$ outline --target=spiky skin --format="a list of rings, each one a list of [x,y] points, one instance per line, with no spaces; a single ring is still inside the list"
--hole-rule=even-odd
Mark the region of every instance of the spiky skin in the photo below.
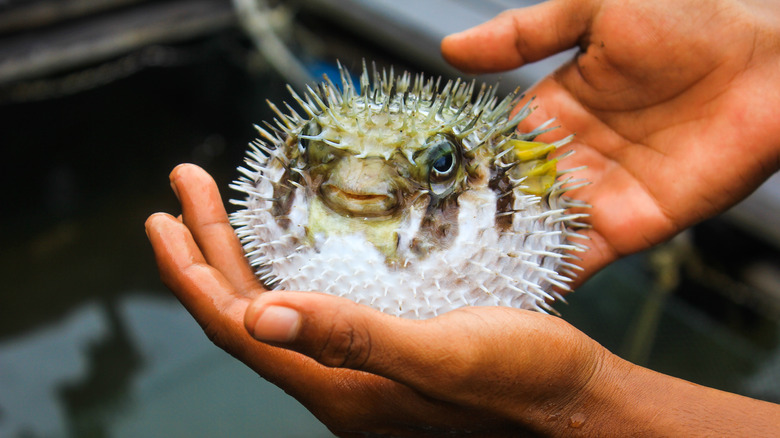
[[[528,133],[516,132],[517,124],[532,112],[528,105],[516,110],[520,97],[517,92],[499,100],[493,87],[482,86],[475,94],[475,82],[450,81],[441,90],[437,80],[375,72],[371,80],[365,65],[358,92],[348,73],[341,68],[341,90],[328,80],[302,97],[290,90],[304,115],[289,107],[286,114],[269,102],[279,118],[259,130],[263,139],[252,142],[241,177],[231,186],[247,197],[232,202],[242,207],[230,217],[260,280],[270,288],[303,291],[321,291],[349,298],[394,315],[424,319],[466,305],[502,305],[545,311],[558,295],[552,288],[565,289],[575,274],[568,253],[585,249],[571,240],[584,214],[571,214],[567,209],[583,205],[564,196],[574,181],[558,179],[557,160],[548,156],[570,138],[551,144],[532,141],[546,129],[544,125]]]

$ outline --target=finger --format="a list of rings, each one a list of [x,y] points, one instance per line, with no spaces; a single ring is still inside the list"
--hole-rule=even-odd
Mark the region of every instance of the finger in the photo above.
[[[504,377],[509,381],[514,380],[513,374],[528,367],[523,363],[531,360],[530,354],[544,354],[543,350],[556,348],[556,335],[545,333],[544,345],[525,344],[535,337],[529,335],[563,321],[539,313],[503,308],[472,308],[455,311],[427,321],[415,321],[394,317],[341,298],[315,293],[291,292],[267,292],[256,299],[248,308],[244,322],[248,331],[257,339],[302,353],[327,366],[366,371],[401,383],[444,401],[467,403],[489,396],[480,385]],[[537,382],[546,376],[538,369],[538,375],[528,371],[529,382]],[[510,348],[496,341],[496,337],[513,340]],[[562,353],[557,351],[545,353],[551,357],[560,358]],[[570,339],[568,331],[559,339]],[[558,320],[553,323],[544,318]],[[487,376],[485,369],[492,370]]]
[[[160,213],[148,217],[146,224],[146,231],[153,248],[162,279],[200,324],[230,315],[233,319],[242,320],[248,301],[240,302],[237,295],[233,293],[233,287],[221,273],[210,267],[186,226],[169,215]]]
[[[555,0],[524,8],[505,11],[494,18],[468,30],[445,37],[441,45],[442,54],[447,61],[457,68],[470,73],[482,73],[509,70],[550,56],[575,46],[586,33],[593,13],[591,2],[576,0]]]
[[[423,352],[411,351],[411,346],[404,345],[414,331],[411,327],[416,322],[399,319],[342,298],[315,293],[293,292],[267,292],[257,298],[248,308],[244,321],[247,331],[257,340],[301,353],[328,367],[362,371],[390,379],[428,394],[430,385],[423,376],[435,376],[440,370],[434,365],[435,357],[428,358],[420,357],[429,354],[435,355],[439,348],[429,348],[425,345],[416,345]]]
[[[224,275],[241,294],[252,297],[262,290],[244,255],[243,249],[230,223],[217,187],[213,179],[200,167],[190,164],[183,164],[176,167],[171,173],[170,178],[172,187],[182,206],[184,224],[188,227],[208,263]]]
[[[385,363],[388,356],[407,357],[404,345],[392,345],[391,338],[407,339],[413,321],[402,320],[342,298],[315,293],[291,292],[268,292],[255,299],[248,309],[244,321],[247,330],[257,339],[297,351],[311,357],[326,366],[352,369],[376,373],[403,382],[392,368]],[[417,372],[424,373],[422,369],[417,366]]]
[[[297,379],[316,378],[315,362],[303,364],[299,355],[260,343],[250,337],[244,328],[244,315],[250,301],[236,292],[233,286],[220,272],[208,265],[186,226],[167,214],[157,213],[146,220],[146,231],[153,248],[163,281],[202,327],[209,338],[217,345],[237,357],[270,381],[279,383]]]
[[[157,213],[146,220],[146,231],[153,248],[162,279],[201,326],[211,341],[246,364],[267,380],[278,385],[307,405],[311,405],[324,396],[352,386],[365,385],[367,393],[371,391],[371,384],[385,380],[368,374],[351,375],[349,370],[337,373],[300,354],[259,342],[251,337],[244,327],[244,316],[250,300],[236,291],[233,285],[217,270],[210,266],[187,227],[169,214]],[[364,402],[362,408],[371,409],[371,404]]]

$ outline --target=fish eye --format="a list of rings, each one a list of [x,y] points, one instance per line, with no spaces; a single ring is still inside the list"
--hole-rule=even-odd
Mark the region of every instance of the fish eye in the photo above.
[[[443,155],[438,158],[433,162],[431,167],[432,173],[438,177],[442,177],[447,175],[453,170],[455,161],[453,152],[451,151]]]
[[[444,195],[448,193],[454,185],[459,169],[459,150],[456,144],[445,136],[437,135],[431,139],[429,143],[428,166],[428,181],[431,191],[436,195]]]

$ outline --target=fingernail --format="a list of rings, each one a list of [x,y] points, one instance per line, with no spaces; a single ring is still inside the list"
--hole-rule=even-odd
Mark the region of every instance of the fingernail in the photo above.
[[[259,341],[284,343],[293,341],[297,335],[300,325],[300,317],[299,313],[291,308],[271,305],[260,311],[261,312],[251,329],[251,335]]]

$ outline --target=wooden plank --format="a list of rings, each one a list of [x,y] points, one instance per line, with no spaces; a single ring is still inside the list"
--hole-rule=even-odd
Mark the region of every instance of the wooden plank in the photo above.
[[[16,0],[0,4],[0,34],[6,34],[23,30],[39,28],[61,22],[141,2],[147,0]]]
[[[176,42],[235,25],[235,17],[230,0],[176,0],[144,3],[134,7],[66,23],[34,32],[27,32],[0,39],[0,85],[6,84],[23,79],[30,79],[60,72],[120,56],[151,44]]]

